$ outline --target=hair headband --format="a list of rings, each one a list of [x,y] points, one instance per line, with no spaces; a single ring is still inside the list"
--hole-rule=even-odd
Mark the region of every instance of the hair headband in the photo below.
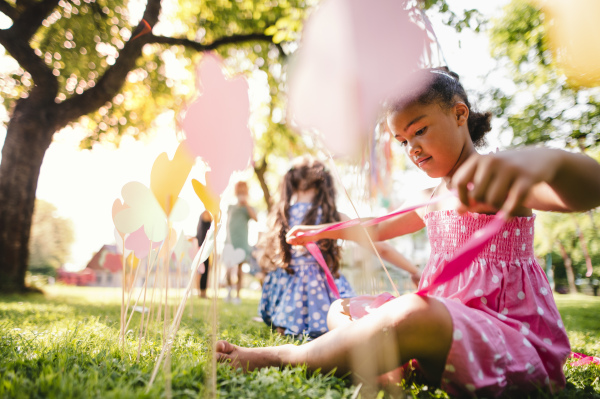
[[[453,81],[457,81],[457,79],[449,73],[445,71],[437,69],[429,69],[430,72],[433,73],[445,76],[453,80]]]

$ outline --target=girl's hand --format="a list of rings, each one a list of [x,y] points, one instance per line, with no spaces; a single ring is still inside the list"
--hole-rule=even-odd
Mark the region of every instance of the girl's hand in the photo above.
[[[298,225],[291,228],[286,235],[286,240],[289,244],[294,245],[304,245],[309,242],[319,240],[318,236],[305,236],[304,234],[310,231],[313,231],[319,228],[318,226],[308,225]]]
[[[525,200],[532,187],[541,182],[549,182],[557,171],[551,155],[542,149],[529,149],[508,151],[484,155],[475,154],[468,158],[459,168],[453,176],[451,182],[451,187],[457,189],[460,200],[462,204],[458,211],[476,211],[476,203],[489,205],[495,210],[501,210],[508,216],[513,216],[521,210]],[[472,182],[472,190],[467,188]]]

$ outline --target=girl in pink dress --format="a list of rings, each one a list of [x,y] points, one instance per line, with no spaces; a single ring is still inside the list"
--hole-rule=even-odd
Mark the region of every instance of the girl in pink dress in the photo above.
[[[422,276],[420,289],[430,285],[457,251],[475,232],[488,224],[500,209],[510,217],[504,228],[487,243],[476,259],[456,277],[425,295],[408,294],[388,301],[360,319],[352,321],[349,309],[352,299],[337,301],[331,306],[328,316],[329,333],[302,346],[288,345],[264,348],[244,348],[222,341],[217,345],[220,359],[249,370],[261,367],[304,364],[311,370],[336,370],[336,374],[380,375],[390,372],[412,359],[416,359],[420,371],[430,382],[438,384],[450,394],[493,397],[517,390],[519,394],[538,389],[553,392],[565,386],[563,365],[570,352],[570,346],[548,282],[533,253],[534,216],[530,209],[570,212],[589,209],[600,205],[600,165],[586,156],[553,149],[531,148],[481,155],[475,150],[490,127],[490,114],[474,112],[456,75],[444,69],[419,71],[417,77],[426,80],[424,86],[391,102],[387,120],[390,132],[401,142],[411,160],[430,177],[442,177],[439,187],[418,194],[413,201],[420,203],[453,190],[459,198],[450,196],[426,208],[408,212],[369,228],[369,235],[378,242],[427,227],[432,249],[431,256]],[[313,230],[313,226],[297,226],[288,233],[288,242],[296,246],[315,239],[364,239],[363,227],[324,232],[309,237],[297,233]]]

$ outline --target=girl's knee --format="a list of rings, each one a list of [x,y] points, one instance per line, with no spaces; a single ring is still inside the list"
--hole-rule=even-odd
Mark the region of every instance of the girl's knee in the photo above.
[[[434,298],[409,294],[385,304],[386,320],[387,326],[394,329],[398,337],[415,350],[416,358],[437,358],[439,354],[444,360],[450,346],[452,338],[452,320],[450,314],[443,303]]]
[[[331,303],[331,304],[328,311],[328,314],[334,312],[344,312],[345,308],[346,310],[348,306],[348,299],[338,299]]]
[[[349,311],[349,299],[338,299],[331,304],[327,314],[327,321],[328,329],[331,330],[338,327],[342,324],[347,324],[345,323],[351,322]]]
[[[413,294],[407,294],[385,304],[380,309],[386,324],[390,327],[397,329],[401,334],[409,334],[413,333],[417,335],[440,329],[445,330],[451,330],[452,326],[451,316],[446,308],[441,302],[434,298],[421,296]]]

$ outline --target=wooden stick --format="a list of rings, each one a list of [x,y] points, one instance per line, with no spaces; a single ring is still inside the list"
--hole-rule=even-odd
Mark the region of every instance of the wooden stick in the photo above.
[[[121,258],[122,256],[122,292],[121,315],[121,325],[120,336],[123,354],[124,353],[125,345],[125,301],[126,279],[126,269],[125,246],[125,238],[123,234],[122,238],[123,244]]]
[[[214,240],[213,265],[214,275],[213,284],[212,313],[212,322],[211,337],[212,343],[211,370],[210,391],[212,394],[211,396],[216,399],[217,395],[217,379],[216,372],[217,368],[216,355],[217,320],[217,299],[219,287],[218,288],[219,265],[216,247],[217,249],[217,236],[215,233]],[[213,220],[217,220],[216,219],[213,214]]]
[[[129,286],[129,292],[127,304],[125,310],[125,315],[127,315],[129,310],[129,306],[130,306],[134,288],[135,281],[137,280],[138,274],[140,268],[139,265],[139,261],[137,266],[135,274],[131,283]],[[131,257],[131,263],[130,267],[132,270],[135,262],[135,255],[132,251],[130,255]]]
[[[157,283],[157,277],[158,267],[156,272],[155,270],[154,277],[151,299],[150,304],[150,309],[149,316],[146,323],[144,335],[144,340],[149,335],[148,330],[149,332],[149,325],[153,315],[154,309],[154,297],[156,289]],[[157,259],[158,258],[158,254],[156,258]]]
[[[148,384],[147,392],[149,392],[163,359],[168,351],[170,354],[171,347],[174,341],[175,334],[176,334],[180,324],[185,307],[187,298],[190,296],[191,288],[193,283],[193,279],[189,279],[187,287],[172,323],[166,341],[168,345],[163,345],[162,351],[158,358],[150,380]],[[206,239],[200,248],[196,258],[194,260],[191,273],[197,273],[203,250],[206,244]],[[217,237],[218,227],[217,225],[215,228],[214,236]]]
[[[167,245],[166,252],[162,255],[164,256],[165,282],[165,295],[164,314],[163,333],[163,337],[165,337],[167,332],[167,328],[169,321],[168,295],[169,287],[170,258],[170,244],[171,228],[171,224],[169,220],[168,225],[169,231],[167,235]],[[165,342],[163,338],[163,346]]]
[[[145,309],[146,299],[147,284],[149,276],[150,268],[151,267],[147,267],[146,275],[146,279],[145,279],[143,291],[144,293],[144,297],[140,326],[140,332],[139,336],[138,343],[137,361],[139,362],[140,354],[141,351],[142,335],[144,324]],[[152,251],[152,244],[151,240],[149,244],[150,248],[149,255],[149,257]]]

